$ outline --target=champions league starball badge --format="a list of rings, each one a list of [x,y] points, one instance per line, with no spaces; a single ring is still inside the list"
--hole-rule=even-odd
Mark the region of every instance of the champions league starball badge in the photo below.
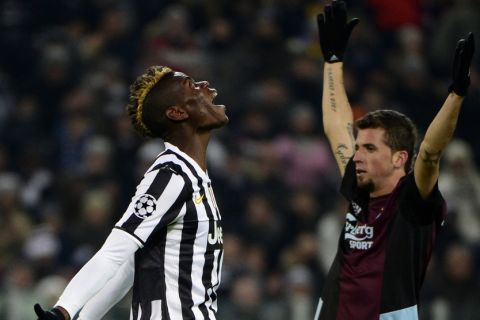
[[[138,217],[142,219],[144,219],[152,215],[153,213],[156,209],[156,200],[154,196],[147,194],[143,194],[145,195],[140,196],[135,203],[134,208],[134,214]]]

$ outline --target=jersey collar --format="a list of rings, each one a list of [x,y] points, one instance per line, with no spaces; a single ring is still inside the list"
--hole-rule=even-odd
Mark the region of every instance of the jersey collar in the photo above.
[[[203,180],[210,183],[210,179],[208,175],[208,172],[204,171],[196,161],[187,154],[179,149],[178,147],[168,142],[165,142],[165,149],[166,149],[170,150],[184,158],[187,161],[192,165],[197,173],[202,179]]]

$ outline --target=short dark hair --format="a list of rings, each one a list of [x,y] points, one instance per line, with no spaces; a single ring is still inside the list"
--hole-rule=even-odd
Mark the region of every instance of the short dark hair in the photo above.
[[[163,112],[165,108],[170,105],[166,98],[164,99],[156,98],[162,93],[162,85],[165,81],[173,76],[173,72],[170,68],[162,66],[153,66],[148,68],[146,72],[137,78],[130,87],[130,92],[129,101],[127,105],[127,112],[136,131],[143,137],[163,137],[165,133],[166,127]]]
[[[415,148],[417,136],[417,130],[411,119],[399,112],[392,110],[376,110],[366,114],[355,122],[355,126],[356,130],[371,128],[381,128],[385,130],[385,143],[394,151],[406,150],[408,154],[408,158],[405,164],[405,171],[409,172],[411,168],[415,152]]]

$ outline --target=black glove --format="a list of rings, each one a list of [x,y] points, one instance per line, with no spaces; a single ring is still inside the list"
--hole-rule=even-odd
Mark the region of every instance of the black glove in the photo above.
[[[344,2],[340,0],[334,0],[331,5],[326,5],[324,9],[324,14],[321,13],[317,15],[317,20],[319,32],[319,37],[321,49],[326,62],[331,63],[343,61],[345,51],[348,40],[353,29],[358,23],[360,19],[354,18],[347,23],[347,17],[346,6]]]
[[[460,39],[457,44],[453,64],[453,73],[452,82],[449,88],[449,92],[454,92],[460,96],[464,96],[467,94],[468,88],[470,84],[470,72],[469,70],[475,48],[473,32],[470,32],[466,39]]]
[[[66,320],[66,319],[60,310],[53,308],[47,311],[43,310],[41,306],[38,303],[34,305],[34,309],[37,316],[38,316],[38,320]]]

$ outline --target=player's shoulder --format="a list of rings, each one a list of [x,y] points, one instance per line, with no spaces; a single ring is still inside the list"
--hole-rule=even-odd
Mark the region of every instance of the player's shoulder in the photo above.
[[[176,161],[172,161],[172,159],[161,154],[155,161],[148,171],[148,172],[157,171],[162,174],[172,174],[179,175],[181,176],[183,172],[182,166]]]

